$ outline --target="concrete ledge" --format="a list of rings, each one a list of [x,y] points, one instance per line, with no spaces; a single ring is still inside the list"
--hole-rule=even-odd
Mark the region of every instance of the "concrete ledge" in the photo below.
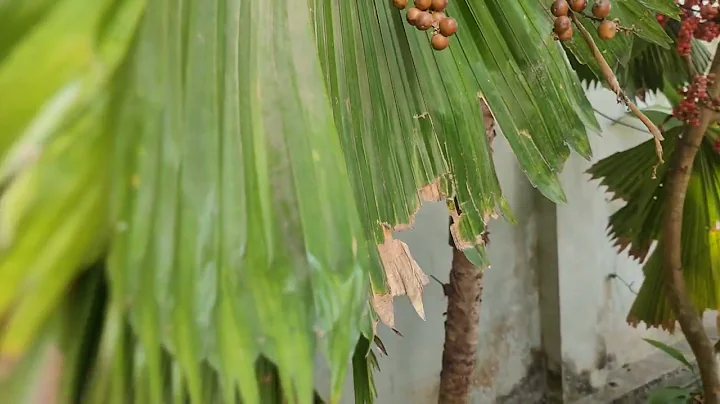
[[[645,403],[651,391],[660,386],[669,385],[685,386],[697,382],[697,377],[678,361],[663,352],[659,351],[640,361],[624,365],[610,372],[608,376],[605,388],[596,393],[573,402],[573,404],[594,404],[598,403],[629,404]],[[695,362],[693,355],[688,344],[684,340],[672,346],[684,354],[691,363]],[[715,330],[709,328],[708,333],[712,335],[717,334]]]

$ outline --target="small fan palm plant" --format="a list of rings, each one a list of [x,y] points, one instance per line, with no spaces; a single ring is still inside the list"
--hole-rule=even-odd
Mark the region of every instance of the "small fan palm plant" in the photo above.
[[[595,164],[589,171],[593,178],[600,178],[614,198],[626,201],[626,205],[610,217],[608,229],[617,247],[644,264],[645,280],[628,315],[628,322],[674,331],[678,322],[696,357],[704,388],[703,402],[720,402],[720,372],[715,357],[716,351],[706,333],[700,315],[706,310],[717,310],[720,306],[719,294],[720,245],[718,237],[720,226],[720,148],[717,107],[720,85],[714,78],[720,73],[720,57],[717,52],[711,63],[707,50],[697,41],[713,41],[718,34],[706,31],[718,29],[718,3],[685,1],[677,2],[683,11],[680,22],[669,21],[662,15],[657,16],[670,34],[676,33],[676,47],[669,52],[648,47],[639,51],[637,62],[627,67],[627,86],[643,94],[648,91],[665,95],[673,109],[654,108],[646,113],[656,124],[663,127],[666,140],[663,145],[665,153],[672,156],[670,164],[661,168],[651,177],[647,176],[648,166],[654,159],[653,145],[647,142],[609,157]],[[657,74],[661,70],[643,68],[643,64],[664,64],[676,55],[683,56],[685,68],[669,75]],[[585,72],[584,77],[591,81],[595,79]]]
[[[467,349],[446,340],[441,400],[467,402],[470,390],[465,376],[474,364],[454,366],[475,356],[478,305],[488,222],[500,216],[513,220],[495,173],[491,143],[499,128],[531,183],[555,203],[566,201],[557,175],[572,150],[590,159],[589,133],[600,131],[577,74],[587,70],[607,84],[648,126],[655,137],[653,152],[660,156],[658,128],[624,94],[646,84],[626,84],[640,58],[657,51],[674,64],[679,59],[665,54],[678,34],[666,31],[655,18],[656,12],[679,20],[679,9],[672,0],[613,0],[609,14],[598,17],[584,1],[571,1],[564,13],[552,1],[457,0],[431,5],[438,18],[425,27],[400,1],[182,0],[0,0],[0,266],[0,400],[4,402],[183,402],[306,403],[321,399],[314,390],[313,371],[317,351],[331,368],[331,402],[338,402],[344,378],[351,363],[356,402],[372,402],[377,323],[393,326],[392,298],[405,294],[423,317],[422,288],[428,281],[405,245],[392,234],[410,225],[423,200],[447,200],[455,258],[448,295],[450,306],[473,308],[475,316],[448,316],[447,335],[462,330]],[[648,79],[677,80],[677,71]],[[562,18],[572,18],[572,25],[557,27]],[[452,293],[464,287],[476,293]]]

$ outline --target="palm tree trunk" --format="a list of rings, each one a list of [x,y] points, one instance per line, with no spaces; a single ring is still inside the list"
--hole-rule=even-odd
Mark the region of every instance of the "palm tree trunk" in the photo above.
[[[708,109],[702,109],[699,125],[688,129],[682,139],[678,139],[678,145],[673,155],[667,178],[667,203],[662,227],[661,246],[663,265],[667,281],[668,299],[684,334],[696,358],[704,390],[703,404],[720,404],[720,375],[713,345],[707,335],[698,311],[693,305],[687,293],[683,272],[681,238],[685,198],[695,157],[710,123],[719,119],[718,113]],[[710,71],[720,77],[720,54],[716,51]],[[716,81],[708,90],[711,97],[717,97],[720,93],[720,81]]]
[[[697,360],[699,371],[704,388],[704,404],[720,404],[720,375],[715,357],[714,348],[706,333],[699,313],[693,305],[687,293],[684,277],[682,263],[681,236],[684,202],[692,165],[696,153],[696,149],[700,142],[694,142],[691,136],[687,136],[687,143],[692,142],[697,146],[686,145],[684,140],[680,140],[673,159],[673,163],[667,181],[668,198],[662,233],[661,246],[664,271],[667,279],[668,299],[683,332]]]
[[[478,338],[480,306],[483,287],[483,271],[468,260],[463,252],[457,249],[451,235],[450,243],[453,248],[452,266],[450,272],[448,284],[444,285],[444,292],[448,299],[448,305],[445,326],[445,339],[442,362],[440,389],[438,404],[466,404],[470,402],[472,390],[472,382],[475,369]]]

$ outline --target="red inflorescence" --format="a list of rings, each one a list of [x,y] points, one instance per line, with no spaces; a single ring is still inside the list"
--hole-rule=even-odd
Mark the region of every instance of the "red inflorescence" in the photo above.
[[[691,43],[693,39],[709,42],[714,40],[720,36],[720,0],[675,0],[682,10],[680,27],[676,44],[678,53],[683,56],[688,56],[691,52]],[[696,75],[691,83],[678,91],[685,97],[673,110],[673,115],[678,119],[692,126],[698,126],[700,122],[700,108],[706,107],[716,109],[720,108],[720,100],[710,98],[706,89],[715,79],[713,74],[706,76]],[[668,23],[669,17],[658,13],[657,20],[663,27]],[[715,147],[720,153],[720,139],[715,143]]]
[[[685,10],[682,17],[680,28],[677,41],[677,49],[679,54],[685,56],[689,55],[691,50],[691,41],[695,33],[701,22],[701,19],[691,11]]]
[[[700,6],[700,15],[702,19],[707,20],[711,20],[715,19],[718,15],[718,4],[714,1],[708,1],[708,2]]]
[[[673,114],[676,118],[693,126],[699,126],[700,106],[705,106],[713,108],[717,108],[720,104],[719,100],[711,99],[707,91],[708,85],[713,83],[715,76],[711,74],[707,76],[696,75],[692,83],[679,91],[684,97],[677,106],[674,107]]]
[[[720,8],[717,0],[674,0],[682,8],[681,23],[677,43],[677,49],[680,55],[686,56],[690,54],[692,37],[693,38],[709,42],[720,37],[720,25],[717,24],[720,20]],[[664,15],[658,14],[657,19],[663,27],[666,24],[669,18]]]

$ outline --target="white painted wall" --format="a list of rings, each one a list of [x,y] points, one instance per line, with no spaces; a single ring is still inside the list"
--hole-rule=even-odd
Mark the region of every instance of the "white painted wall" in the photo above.
[[[563,359],[576,365],[578,371],[590,370],[595,387],[603,385],[606,371],[643,358],[654,351],[652,347],[643,341],[642,337],[664,340],[674,340],[678,339],[658,330],[635,329],[626,325],[625,318],[635,297],[628,287],[619,280],[607,280],[607,274],[615,273],[637,291],[643,279],[641,265],[624,254],[618,255],[608,238],[606,229],[608,217],[625,204],[620,201],[609,202],[609,195],[599,188],[599,181],[589,181],[590,176],[584,172],[596,161],[646,141],[650,136],[638,120],[627,117],[625,106],[617,104],[615,95],[606,90],[595,90],[587,94],[596,109],[604,114],[642,130],[637,130],[620,125],[601,116],[597,116],[603,130],[602,137],[591,137],[595,161],[588,162],[576,155],[571,156],[561,176],[569,203],[558,207],[558,227],[563,350]],[[598,359],[598,346],[605,346],[608,354],[614,356],[614,364],[601,371],[595,369],[595,363]]]
[[[607,370],[638,360],[654,352],[640,337],[668,339],[668,334],[632,328],[624,322],[634,296],[622,282],[606,280],[607,275],[614,272],[637,288],[642,280],[641,266],[624,255],[617,255],[606,235],[607,217],[621,205],[606,202],[607,194],[583,172],[592,164],[572,155],[561,177],[570,203],[557,208],[562,360],[572,365],[577,373],[588,371],[594,388],[604,385]],[[522,173],[504,139],[497,138],[494,145],[498,175],[518,222],[515,226],[497,220],[490,225],[491,241],[489,249],[493,267],[486,270],[474,403],[492,403],[522,382],[533,359],[532,351],[541,348],[540,316],[538,289],[539,269],[535,268],[537,235],[543,232],[537,225],[539,211],[533,197],[534,191]],[[436,403],[444,335],[443,314],[446,304],[441,287],[434,281],[426,287],[424,300],[427,321],[419,319],[407,301],[399,298],[395,306],[397,327],[403,334],[403,339],[381,327],[380,333],[390,355],[379,360],[381,370],[376,376],[379,403]],[[446,282],[451,259],[451,251],[447,244],[447,212],[444,203],[426,203],[418,214],[414,229],[397,235],[409,245],[413,255],[425,272]],[[598,116],[603,129],[602,137],[591,138],[595,161],[648,139],[648,134],[619,125]],[[603,90],[589,92],[589,97],[597,109],[614,118],[622,118],[625,114],[624,107],[617,105],[614,95]],[[595,369],[600,346],[615,359],[603,370]],[[320,369],[318,376],[322,385],[326,373]],[[353,403],[351,393],[342,402]],[[351,392],[352,385],[348,379],[346,392]],[[640,122],[629,120],[632,125],[641,127]]]

